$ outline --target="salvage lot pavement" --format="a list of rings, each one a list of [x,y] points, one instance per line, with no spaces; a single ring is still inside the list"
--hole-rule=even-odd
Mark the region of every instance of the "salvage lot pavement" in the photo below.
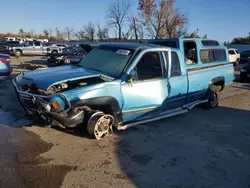
[[[250,187],[250,84],[234,83],[233,87],[220,94],[220,105],[217,109],[207,110],[196,108],[185,114],[159,121],[142,125],[123,131],[116,131],[113,136],[99,141],[90,139],[85,132],[67,131],[59,129],[45,128],[35,125],[31,126],[25,118],[24,113],[16,99],[11,80],[0,82],[0,183],[0,187],[19,187],[38,188],[43,187],[50,188],[62,187],[66,188],[91,187],[136,187],[205,188],[215,187],[236,188]],[[34,66],[44,67],[45,61],[39,57],[23,57],[11,60],[15,70],[13,76],[21,71],[32,70],[38,67]]]

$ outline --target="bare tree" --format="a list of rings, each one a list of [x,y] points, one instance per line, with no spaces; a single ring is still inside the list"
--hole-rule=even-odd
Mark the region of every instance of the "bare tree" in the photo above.
[[[122,30],[124,25],[127,20],[128,15],[131,7],[129,0],[115,0],[115,1],[111,3],[106,11],[106,15],[107,23],[108,25],[113,27],[117,29],[118,33],[118,37],[120,41],[121,40],[122,34]]]
[[[174,0],[160,0],[160,3],[158,7],[156,1],[157,0],[140,0],[139,3],[139,8],[140,15],[143,21],[143,25],[147,27],[147,32],[148,30],[149,35],[154,36],[154,38],[159,38],[163,37],[166,38],[175,37],[179,37],[186,34],[186,26],[188,22],[188,17],[186,13],[182,13],[177,9],[174,6]]]
[[[53,36],[53,29],[50,28],[48,29],[49,37],[51,37]]]
[[[131,26],[134,32],[134,35],[137,42],[138,39],[138,30],[136,22],[137,24],[137,22],[135,17],[133,17],[131,21],[131,23],[132,21]]]
[[[60,31],[56,26],[55,30],[56,34],[56,40],[58,40],[59,41],[64,39],[63,35],[64,37],[64,35],[62,31]]]
[[[44,29],[43,32],[43,34],[45,38],[49,38],[49,31],[46,29]]]
[[[99,40],[100,41],[104,41],[108,39],[108,28],[103,27],[105,28],[101,28],[101,27],[98,23],[98,29],[97,27],[98,31],[97,29],[97,34],[96,34]]]
[[[91,41],[94,41],[96,29],[95,30],[95,25],[91,22],[89,22],[88,25],[84,26],[84,28],[85,38],[86,38]]]
[[[85,37],[82,37],[81,33],[81,29],[80,31],[76,31],[75,34],[76,39],[79,40],[81,40]]]
[[[31,30],[27,33],[31,36],[29,37],[35,37],[35,30],[34,29],[30,29]]]
[[[22,29],[19,29],[18,35],[21,37],[24,37],[25,33],[26,32]]]
[[[187,22],[188,24],[188,18],[187,13],[182,13],[177,9],[174,8],[174,0],[168,0],[166,3],[166,8],[167,12],[165,24],[165,29],[167,33],[167,37],[172,38],[176,37],[180,37],[186,34],[187,33],[186,26]]]
[[[77,40],[82,40],[86,39],[85,34],[85,33],[82,29],[80,30],[76,32],[75,31],[75,36]]]
[[[64,30],[64,34],[66,39],[69,41],[71,40],[74,35],[74,29],[72,28],[66,27]]]
[[[140,20],[139,18],[134,16],[134,17],[131,18],[130,23],[130,27],[131,31],[130,33],[131,37],[135,38],[136,41],[140,39],[143,39],[144,37],[144,29],[143,25]]]

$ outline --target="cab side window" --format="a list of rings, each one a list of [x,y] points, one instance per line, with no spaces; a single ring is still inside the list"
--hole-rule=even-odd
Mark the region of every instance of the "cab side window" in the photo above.
[[[138,80],[147,80],[151,79],[160,78],[163,76],[162,73],[162,65],[160,53],[156,52],[149,52],[145,54],[144,54],[137,65],[136,64],[135,71],[136,71],[138,76]]]
[[[181,74],[181,70],[179,58],[176,52],[172,51],[171,52],[171,68],[170,77],[180,76]]]
[[[40,46],[40,42],[36,41],[34,42],[35,46]]]

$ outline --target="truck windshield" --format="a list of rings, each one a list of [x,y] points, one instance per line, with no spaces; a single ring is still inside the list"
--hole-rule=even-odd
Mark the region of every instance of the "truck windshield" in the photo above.
[[[124,49],[116,47],[104,46],[106,47],[101,47],[95,48],[89,52],[87,56],[81,60],[80,64],[79,65],[84,68],[87,69],[94,70],[114,78],[118,78],[121,73],[126,65],[133,52],[132,50]]]

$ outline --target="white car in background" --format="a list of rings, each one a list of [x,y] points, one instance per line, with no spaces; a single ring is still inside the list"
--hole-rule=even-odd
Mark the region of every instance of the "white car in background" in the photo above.
[[[238,65],[240,61],[240,53],[236,50],[238,49],[230,48],[228,49],[229,57],[229,62],[234,64],[234,66]]]

